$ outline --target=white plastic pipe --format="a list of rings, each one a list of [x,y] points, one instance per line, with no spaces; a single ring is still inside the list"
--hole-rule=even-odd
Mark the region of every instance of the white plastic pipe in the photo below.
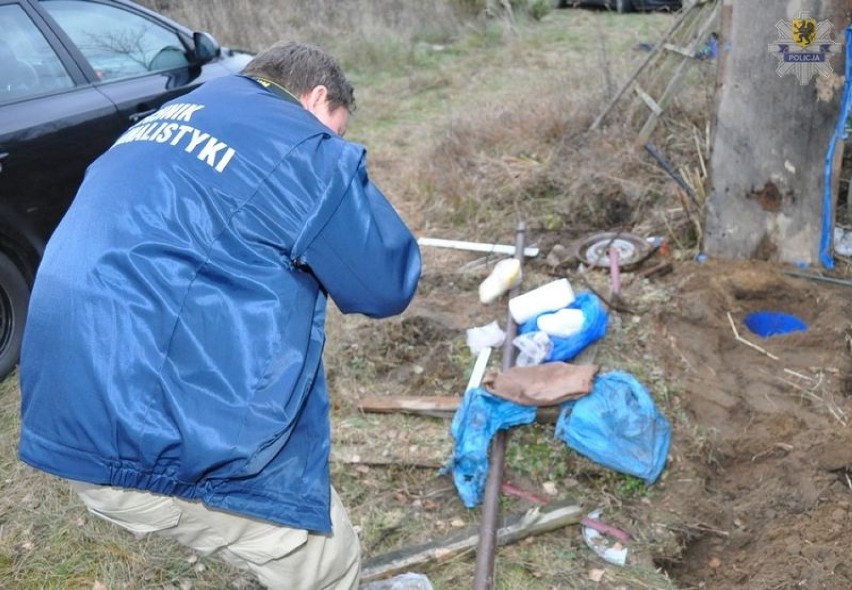
[[[510,255],[515,255],[515,245],[509,245],[493,244],[443,239],[422,237],[418,239],[418,244],[422,246],[429,246],[490,253],[496,253]],[[539,247],[526,247],[523,251],[525,256],[530,257],[536,257],[539,253]]]
[[[482,380],[484,376],[492,350],[492,347],[484,347],[479,353],[475,362],[466,390],[467,391],[480,386]]]

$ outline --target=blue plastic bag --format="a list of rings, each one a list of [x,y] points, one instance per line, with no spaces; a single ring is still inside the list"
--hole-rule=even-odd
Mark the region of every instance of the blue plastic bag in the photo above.
[[[455,440],[454,454],[451,467],[456,488],[465,506],[469,508],[475,507],[480,501],[483,494],[488,472],[488,452],[492,438],[500,430],[506,430],[514,426],[532,423],[536,415],[536,406],[523,406],[493,395],[483,388],[472,388],[467,391],[461,404],[454,416],[451,427],[451,433]]]
[[[669,448],[671,435],[669,423],[657,409],[648,391],[631,375],[620,372],[610,372],[598,376],[591,392],[580,399],[564,404],[556,425],[555,436],[580,454],[606,467],[641,478],[648,485],[652,485],[659,477],[665,465]]]
[[[579,309],[584,314],[584,322],[579,332],[564,338],[551,336],[552,350],[543,362],[560,361],[570,361],[590,344],[600,339],[606,334],[608,322],[608,315],[598,297],[588,291],[577,295],[574,301],[565,308],[568,309]],[[537,321],[538,315],[523,324],[517,330],[521,334],[538,331]]]

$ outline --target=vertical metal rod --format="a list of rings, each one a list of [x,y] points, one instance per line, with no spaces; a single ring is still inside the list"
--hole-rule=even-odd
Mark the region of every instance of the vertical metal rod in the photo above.
[[[616,296],[620,294],[620,287],[621,283],[620,278],[620,273],[619,250],[616,248],[610,248],[608,255],[609,255],[610,266],[611,296]]]
[[[500,494],[508,432],[504,430],[496,433],[490,451],[489,472],[484,495],[473,590],[491,590],[493,586],[497,531],[499,527],[500,513]],[[517,333],[517,327],[510,313],[507,313],[506,338],[503,345],[502,370],[506,371],[514,365],[515,351],[512,343]],[[523,264],[526,224],[522,221],[518,223],[516,234],[515,257]],[[520,293],[520,285],[513,288],[509,294],[510,299]]]

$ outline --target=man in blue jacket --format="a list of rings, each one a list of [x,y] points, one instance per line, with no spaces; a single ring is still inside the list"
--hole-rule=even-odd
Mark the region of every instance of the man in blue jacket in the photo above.
[[[327,297],[343,311],[379,318],[401,313],[413,297],[420,274],[420,253],[412,234],[366,173],[364,148],[342,140],[354,102],[353,91],[334,59],[314,46],[282,42],[257,55],[241,74],[210,81],[130,128],[89,169],[74,202],[48,244],[33,290],[21,359],[22,421],[20,456],[27,464],[69,480],[91,511],[136,533],[161,532],[205,554],[215,551],[234,564],[251,569],[266,587],[293,589],[356,588],[360,561],[358,540],[329,481],[329,400],[321,358]]]

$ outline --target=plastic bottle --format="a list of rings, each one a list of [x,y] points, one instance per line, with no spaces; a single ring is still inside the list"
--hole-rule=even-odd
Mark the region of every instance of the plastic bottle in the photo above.
[[[495,266],[491,273],[479,286],[479,296],[482,303],[489,304],[495,301],[503,294],[520,283],[522,276],[520,260],[513,258],[500,260]]]

